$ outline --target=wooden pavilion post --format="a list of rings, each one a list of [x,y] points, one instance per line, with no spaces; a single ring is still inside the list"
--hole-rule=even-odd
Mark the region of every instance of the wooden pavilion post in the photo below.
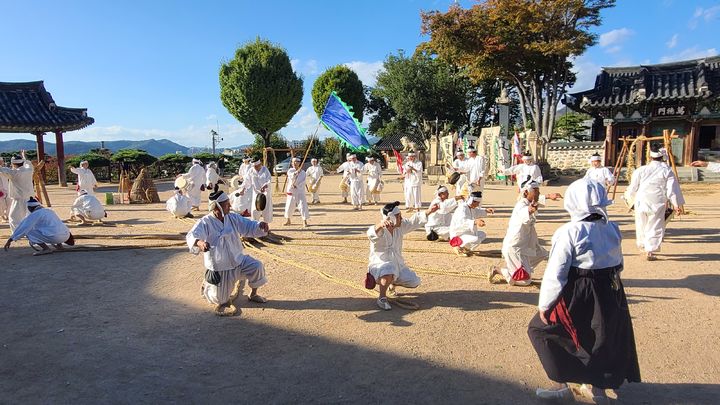
[[[60,130],[55,132],[56,141],[56,145],[58,166],[58,173],[59,185],[62,187],[67,187],[66,175],[65,170],[65,158],[64,151],[63,134]]]
[[[45,161],[44,137],[44,132],[33,133],[36,137],[36,141],[37,155],[38,164]],[[43,182],[46,182],[46,171],[43,164],[40,170],[40,174]]]
[[[604,166],[610,166],[614,162],[616,157],[615,142],[613,134],[613,125],[614,121],[611,119],[605,119],[603,123],[605,127],[605,151]]]

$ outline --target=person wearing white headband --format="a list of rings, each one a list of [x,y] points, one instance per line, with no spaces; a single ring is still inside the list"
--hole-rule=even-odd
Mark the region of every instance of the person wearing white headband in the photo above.
[[[581,179],[572,183],[566,190],[564,206],[571,219],[553,234],[551,251],[541,284],[537,312],[528,325],[528,335],[546,373],[553,385],[547,389],[537,388],[537,397],[549,399],[573,398],[567,383],[583,384],[580,390],[586,396],[593,398],[595,403],[607,403],[604,389],[617,389],[625,382],[641,382],[640,373],[632,323],[627,301],[620,275],[623,269],[622,234],[617,224],[608,220],[606,208],[611,203],[603,186],[588,179]]]
[[[22,151],[20,156],[14,156],[11,160],[11,167],[0,167],[0,176],[4,176],[7,181],[7,198],[9,203],[8,216],[8,220],[11,231],[15,230],[23,219],[28,215],[27,200],[36,194],[33,185],[33,177],[34,167],[32,163],[24,157],[26,152]]]
[[[340,202],[345,205],[348,201],[347,200],[350,194],[350,173],[354,165],[351,161],[351,156],[354,156],[350,153],[346,153],[346,161],[341,164],[336,170],[336,173],[342,173],[342,175],[339,186],[341,191],[341,197],[344,199]]]
[[[615,181],[615,177],[607,167],[602,166],[602,159],[599,153],[595,152],[589,159],[589,162],[591,166],[587,171],[584,178],[594,181],[606,187],[610,187]]]
[[[250,171],[250,186],[253,191],[251,202],[251,214],[253,219],[257,221],[262,217],[263,221],[268,223],[272,223],[273,216],[272,193],[270,186],[272,179],[271,174],[267,167],[266,168],[258,158],[252,162],[252,168]],[[254,202],[257,201],[260,194],[264,195],[266,199],[266,204],[264,210],[258,210]]]
[[[539,184],[543,184],[543,177],[540,168],[533,160],[532,156],[529,152],[525,152],[522,157],[522,161],[523,163],[512,166],[506,169],[501,167],[498,171],[504,175],[515,175],[517,182],[519,192],[522,193],[522,183],[530,176],[531,180]]]
[[[454,249],[457,256],[468,256],[483,242],[486,237],[486,233],[477,228],[486,226],[482,218],[490,214],[494,214],[494,208],[481,208],[482,196],[482,192],[476,191],[470,193],[464,203],[459,204],[452,216],[449,232],[450,244]]]
[[[263,303],[268,301],[258,294],[258,288],[267,283],[264,264],[243,252],[242,237],[254,238],[267,236],[269,229],[268,223],[251,220],[231,211],[229,198],[223,191],[215,191],[209,195],[209,213],[198,220],[186,236],[186,241],[191,253],[196,255],[202,252],[204,256],[205,279],[202,285],[202,293],[208,302],[215,305],[215,314],[220,315],[234,315],[238,312],[234,305],[234,300],[241,294],[246,280],[252,289],[248,298],[250,302]]]
[[[98,184],[93,172],[89,167],[89,163],[86,159],[80,162],[80,167],[76,168],[70,165],[70,171],[78,176],[76,191],[85,190],[89,194],[94,196],[94,191]]]
[[[405,208],[410,211],[415,211],[419,212],[422,206],[421,191],[423,179],[423,166],[422,162],[416,160],[415,153],[412,152],[407,154],[407,159],[403,166],[403,171],[404,183],[403,183],[405,199]]]
[[[659,251],[663,240],[666,222],[666,212],[669,203],[677,215],[681,215],[684,201],[679,191],[678,181],[670,167],[663,162],[663,154],[656,150],[651,152],[651,162],[633,171],[630,183],[624,195],[627,202],[634,207],[636,232],[636,244],[644,253],[647,260],[656,260],[655,253]]]
[[[428,216],[428,221],[425,226],[426,234],[428,240],[433,241],[440,239],[444,240],[448,240],[450,236],[450,226],[453,214],[458,205],[458,200],[464,199],[460,196],[450,199],[448,187],[440,186],[436,191],[436,196],[429,205],[431,206],[435,205],[439,207],[436,212]]]
[[[191,213],[192,208],[191,203],[189,198],[183,194],[182,190],[175,186],[173,197],[172,195],[166,202],[166,210],[172,214],[176,218],[192,218],[194,217]]]
[[[478,154],[476,149],[471,147],[468,150],[469,157],[465,164],[465,169],[467,173],[467,182],[468,192],[478,191],[482,192],[484,190],[485,178],[486,158]]]
[[[318,159],[312,157],[311,162],[311,166],[306,170],[309,191],[312,193],[312,204],[320,204],[319,194],[319,190],[322,178],[324,174],[323,168],[318,164]]]
[[[375,205],[380,202],[381,192],[383,188],[382,173],[382,168],[380,164],[374,157],[371,156],[367,158],[367,162],[364,166],[364,172],[367,173],[367,183],[366,192],[367,202]]]
[[[557,193],[551,193],[543,195],[540,192],[540,183],[533,181],[529,175],[521,185],[522,198],[516,203],[511,215],[501,250],[505,263],[505,267],[499,268],[492,266],[488,274],[488,279],[492,284],[495,274],[501,274],[509,285],[528,286],[533,282],[531,277],[535,267],[548,256],[548,252],[540,244],[535,227],[537,209],[545,205],[547,199],[557,200],[563,197]]]
[[[7,203],[8,185],[8,181],[7,177],[0,172],[0,220],[8,220],[8,207]],[[0,168],[5,167],[5,163],[4,159],[0,156]]]
[[[206,173],[201,161],[197,159],[192,159],[192,165],[187,173],[181,174],[188,182],[187,192],[193,211],[199,211],[202,193],[205,189]]]
[[[85,189],[78,191],[78,196],[71,207],[70,212],[70,221],[80,220],[81,224],[85,224],[89,221],[102,221],[107,215],[101,203],[94,195],[90,194]]]
[[[409,219],[403,219],[399,206],[400,202],[396,201],[383,207],[380,212],[382,216],[381,221],[368,228],[367,235],[370,241],[370,250],[368,268],[368,273],[366,277],[366,288],[372,289],[379,284],[379,297],[377,301],[378,307],[384,310],[390,310],[391,306],[388,301],[387,296],[388,291],[393,295],[395,286],[400,286],[408,288],[417,288],[421,282],[420,278],[406,264],[402,255],[403,239],[404,235],[421,227],[427,222],[427,217],[437,210],[437,206],[432,206],[424,212],[418,212]]]
[[[4,245],[4,251],[8,250],[12,242],[27,237],[31,247],[36,250],[35,256],[54,252],[48,245],[52,245],[57,249],[63,249],[63,243],[70,245],[74,245],[74,239],[68,228],[60,219],[54,211],[50,209],[44,209],[38,201],[31,197],[25,204],[30,212],[20,223],[15,229],[10,237]]]
[[[365,198],[364,193],[364,188],[365,184],[363,180],[363,173],[364,165],[358,161],[356,154],[352,154],[348,163],[348,169],[349,191],[351,202],[354,210],[361,210]]]
[[[296,208],[300,211],[304,227],[308,227],[309,212],[306,194],[306,172],[301,168],[302,163],[300,158],[296,157],[292,159],[292,167],[287,171],[286,201],[284,215],[286,219],[285,225],[291,225],[291,217]]]
[[[462,195],[462,191],[468,179],[467,180],[468,167],[467,160],[463,151],[458,150],[455,155],[456,157],[451,166],[450,169],[451,172],[455,172],[461,174],[454,186],[455,188],[455,197]]]

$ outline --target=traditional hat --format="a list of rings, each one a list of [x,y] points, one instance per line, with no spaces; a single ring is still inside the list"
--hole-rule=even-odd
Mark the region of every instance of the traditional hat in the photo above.
[[[227,194],[220,190],[218,190],[218,186],[216,184],[214,191],[209,194],[209,199],[208,210],[213,211],[220,203],[230,200]]]
[[[367,159],[369,161],[373,161],[376,159],[372,156],[368,156]]]

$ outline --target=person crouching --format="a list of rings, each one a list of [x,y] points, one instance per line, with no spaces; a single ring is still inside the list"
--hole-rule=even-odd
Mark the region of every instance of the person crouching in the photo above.
[[[64,244],[71,246],[75,244],[74,238],[66,225],[62,222],[54,211],[49,209],[45,209],[35,198],[31,197],[27,203],[27,208],[30,213],[22,220],[4,245],[4,251],[8,250],[12,242],[27,237],[31,247],[36,250],[35,256],[54,252],[48,245],[52,245],[57,249],[62,249]]]
[[[459,205],[453,214],[450,226],[450,243],[458,256],[469,256],[473,250],[479,246],[486,237],[486,233],[477,228],[485,226],[485,222],[481,218],[494,213],[494,209],[490,208],[485,209],[480,207],[482,199],[482,192],[476,191],[470,194],[465,202]]]

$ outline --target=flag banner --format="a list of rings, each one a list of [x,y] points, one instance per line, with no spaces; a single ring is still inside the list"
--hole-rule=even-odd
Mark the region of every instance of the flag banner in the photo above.
[[[403,165],[403,159],[401,154],[393,148],[392,149],[393,153],[396,159],[397,169],[398,173],[400,174],[404,174]]]
[[[352,108],[343,102],[334,91],[330,95],[320,119],[324,126],[340,140],[340,142],[353,151],[365,151],[369,149],[370,145],[365,135],[365,130],[355,118],[352,112]]]

